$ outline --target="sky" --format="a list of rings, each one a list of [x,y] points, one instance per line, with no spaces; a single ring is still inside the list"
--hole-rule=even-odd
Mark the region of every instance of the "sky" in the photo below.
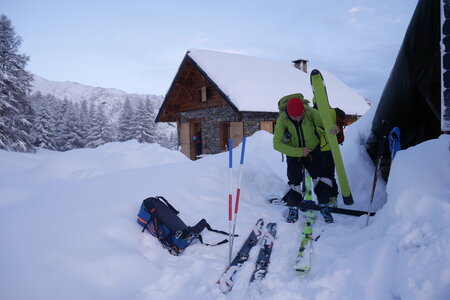
[[[50,0],[2,0],[0,12],[8,17],[23,40],[20,51],[31,57],[27,69],[37,75],[53,81],[73,81],[88,85],[119,89],[132,93],[165,95],[187,50],[192,48],[228,52],[287,62],[300,58],[308,59],[310,66],[329,71],[365,98],[377,102],[390,73],[418,0],[348,0],[332,1],[282,0],[278,1],[256,0],[201,1],[105,0],[54,1]]]

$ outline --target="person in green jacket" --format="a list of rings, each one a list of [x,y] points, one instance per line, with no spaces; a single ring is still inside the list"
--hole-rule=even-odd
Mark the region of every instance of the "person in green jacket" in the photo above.
[[[274,149],[286,155],[288,184],[291,188],[283,198],[283,199],[289,207],[289,211],[287,219],[288,222],[295,222],[298,218],[298,203],[303,200],[300,185],[303,179],[303,167],[307,170],[313,179],[314,185],[314,191],[316,195],[321,209],[321,213],[327,223],[333,223],[333,218],[330,212],[329,205],[332,187],[331,179],[326,172],[330,170],[329,161],[323,157],[323,153],[320,149],[320,135],[318,128],[324,128],[319,112],[315,109],[308,106],[309,101],[305,99],[301,93],[286,96],[281,98],[278,104],[280,112],[275,128],[273,140]],[[333,134],[337,134],[339,130],[336,125],[329,131]]]

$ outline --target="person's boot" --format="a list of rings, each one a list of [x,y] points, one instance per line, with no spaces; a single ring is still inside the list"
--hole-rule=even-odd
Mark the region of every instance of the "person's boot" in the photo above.
[[[326,223],[333,223],[334,221],[330,211],[329,205],[328,203],[326,204],[320,204],[320,211]]]
[[[297,207],[290,206],[288,212],[288,214],[286,220],[289,223],[295,223],[298,219],[298,215],[299,215]]]
[[[329,200],[329,206],[331,207],[338,208],[338,202],[337,197],[330,197]]]

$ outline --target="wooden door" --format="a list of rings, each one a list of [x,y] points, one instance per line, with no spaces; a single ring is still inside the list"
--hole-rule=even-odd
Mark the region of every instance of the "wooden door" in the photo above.
[[[243,134],[243,122],[231,122],[230,125],[230,138],[233,139],[233,148],[237,146],[242,142]]]
[[[202,155],[202,150],[203,140],[199,144],[195,144],[198,142],[193,140],[194,134],[198,139],[202,140],[201,132],[201,123],[195,123],[191,122],[190,125],[190,136],[191,146],[190,157],[193,161],[197,159],[197,152],[199,152],[198,155]],[[196,148],[201,147],[198,149]]]
[[[181,152],[187,156],[189,158],[191,158],[191,146],[190,127],[190,123],[181,123],[180,126],[180,136]]]

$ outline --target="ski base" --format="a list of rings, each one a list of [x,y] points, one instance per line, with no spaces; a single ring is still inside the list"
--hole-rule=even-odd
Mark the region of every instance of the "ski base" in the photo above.
[[[250,283],[260,281],[264,278],[267,273],[274,241],[277,231],[277,223],[269,223],[267,226],[267,230],[264,235],[260,250],[252,276],[250,280]]]
[[[263,233],[264,219],[259,219],[247,239],[242,246],[231,263],[218,280],[217,283],[222,293],[227,293],[231,291],[233,287],[234,283],[235,276],[242,266],[248,259],[250,251],[259,241]]]

